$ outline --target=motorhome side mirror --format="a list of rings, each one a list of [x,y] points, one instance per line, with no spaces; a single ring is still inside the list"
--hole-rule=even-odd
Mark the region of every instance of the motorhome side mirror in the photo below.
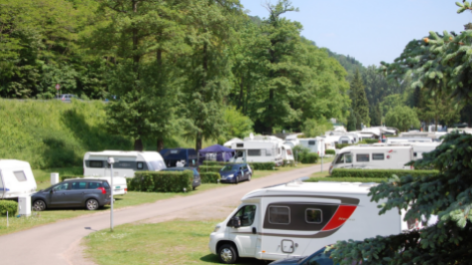
[[[240,227],[241,226],[241,222],[239,217],[236,216],[232,218],[230,222],[230,226],[236,228]]]

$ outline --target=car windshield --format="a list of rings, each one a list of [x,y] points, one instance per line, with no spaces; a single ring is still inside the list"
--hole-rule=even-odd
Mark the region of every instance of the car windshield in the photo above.
[[[237,170],[242,166],[240,165],[228,165],[224,166],[221,170],[222,171],[230,171]]]

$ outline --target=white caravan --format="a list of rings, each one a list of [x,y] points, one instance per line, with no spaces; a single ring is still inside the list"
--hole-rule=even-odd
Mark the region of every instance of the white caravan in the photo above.
[[[300,145],[301,146],[310,150],[311,153],[316,153],[321,156],[324,156],[326,147],[325,144],[325,138],[319,137],[315,137],[317,138],[305,138],[299,139]]]
[[[334,168],[342,168],[349,169],[353,168],[368,169],[411,169],[411,167],[404,164],[414,160],[413,153],[413,149],[411,145],[397,146],[391,145],[362,145],[358,146],[352,146],[346,147],[337,152],[337,154],[332,163],[329,170],[330,174]]]
[[[0,159],[0,199],[13,198],[18,198],[19,196],[30,195],[35,192],[37,187],[36,182],[29,163],[24,161],[14,160],[6,160]]]
[[[107,177],[111,176],[110,167],[107,161],[109,157],[113,157],[115,161],[113,168],[113,174],[120,177],[133,178],[136,171],[159,171],[167,167],[161,155],[157,152],[147,152],[125,151],[108,151],[96,152],[87,152],[84,156],[83,166],[84,168],[84,176],[102,176]]]
[[[233,160],[234,162],[239,163],[244,162],[244,158],[249,163],[256,163],[273,162],[277,165],[282,165],[284,158],[284,153],[282,149],[283,141],[275,137],[269,136],[252,136],[250,137],[246,137],[242,143],[232,143],[231,149],[235,150],[236,154]]]
[[[284,144],[283,144],[281,148],[282,148],[282,156],[283,160],[290,161],[294,161],[294,156],[293,151],[290,145]]]
[[[429,143],[433,142],[432,138],[424,137],[389,137],[386,139],[386,143]]]
[[[209,248],[212,253],[218,255],[222,263],[233,264],[238,257],[250,257],[265,260],[277,260],[292,257],[306,256],[329,244],[333,244],[340,240],[358,240],[378,236],[387,236],[400,233],[412,227],[406,222],[402,221],[402,217],[397,210],[391,210],[380,216],[377,206],[385,201],[377,203],[371,201],[368,195],[370,188],[378,184],[366,183],[318,182],[314,183],[300,183],[295,182],[277,186],[255,190],[245,195],[242,199],[242,203],[222,222],[217,225],[210,237]]]

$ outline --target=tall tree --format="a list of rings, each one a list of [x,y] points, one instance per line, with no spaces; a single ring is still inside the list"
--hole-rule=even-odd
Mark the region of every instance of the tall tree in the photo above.
[[[182,60],[186,75],[185,83],[183,87],[185,109],[185,113],[188,120],[186,124],[186,133],[189,138],[195,138],[195,147],[197,151],[201,149],[203,138],[212,138],[217,139],[224,129],[220,125],[224,124],[223,115],[223,101],[229,90],[230,65],[227,50],[231,29],[232,17],[240,13],[239,5],[231,1],[192,1],[188,6],[189,14],[187,23],[190,35],[185,39],[192,49],[191,54]]]
[[[357,129],[361,129],[362,125],[368,126],[370,124],[369,111],[369,104],[367,99],[363,82],[359,70],[357,70],[352,81],[351,80],[350,88],[352,107],[357,122],[356,127]]]

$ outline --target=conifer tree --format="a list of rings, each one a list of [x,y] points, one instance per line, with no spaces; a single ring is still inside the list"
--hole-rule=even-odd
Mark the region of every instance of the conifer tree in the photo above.
[[[368,103],[362,78],[358,69],[357,69],[353,79],[350,84],[351,92],[351,105],[353,110],[356,117],[356,128],[361,130],[362,124],[368,126],[370,122],[369,113],[369,103]]]

